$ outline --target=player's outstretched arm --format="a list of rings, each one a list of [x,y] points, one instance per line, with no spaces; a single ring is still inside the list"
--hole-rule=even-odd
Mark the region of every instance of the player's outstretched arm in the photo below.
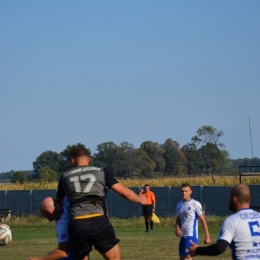
[[[200,220],[202,224],[203,230],[204,228],[205,237],[204,244],[208,244],[211,243],[211,240],[208,228],[204,214],[201,214],[199,217]]]
[[[30,257],[26,259],[29,260],[58,260],[67,256],[68,246],[68,242],[61,242],[63,243],[59,243],[58,247],[59,248],[49,253],[48,255],[40,257]]]
[[[229,244],[227,241],[223,240],[218,240],[217,243],[207,246],[203,247],[200,247],[191,240],[190,241],[191,245],[188,250],[189,250],[189,254],[192,256],[200,255],[215,256],[224,253],[227,248]]]
[[[133,202],[139,203],[143,205],[147,204],[146,203],[146,198],[144,196],[140,196],[138,195],[134,192],[128,188],[119,183],[117,183],[111,186],[112,191],[113,190],[121,196],[127,200]]]

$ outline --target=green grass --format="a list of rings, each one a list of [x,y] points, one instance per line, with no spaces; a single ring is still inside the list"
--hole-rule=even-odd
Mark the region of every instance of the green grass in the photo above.
[[[172,218],[161,219],[161,224],[154,224],[154,233],[144,233],[144,224],[142,218],[124,219],[112,219],[110,220],[115,228],[116,234],[120,241],[121,259],[126,260],[146,259],[153,260],[179,259],[178,254],[178,249],[179,239],[174,234],[173,225],[176,219]],[[6,246],[0,246],[0,260],[26,260],[27,257],[32,256],[41,256],[55,249],[57,245],[54,224],[39,218],[31,218],[29,222],[27,217],[6,222],[13,230],[14,234],[12,243]],[[207,217],[212,240],[214,242],[218,234],[221,222],[224,218],[212,217]],[[223,255],[214,257],[214,259],[223,260],[231,259],[231,253],[229,249]],[[90,260],[98,260],[104,259],[94,249],[90,255]],[[203,245],[204,234],[200,226],[200,245]],[[209,257],[198,256],[194,259],[209,259]]]

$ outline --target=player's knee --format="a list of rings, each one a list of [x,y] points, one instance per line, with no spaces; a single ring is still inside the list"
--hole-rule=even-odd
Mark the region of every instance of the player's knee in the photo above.
[[[116,244],[113,248],[106,252],[107,253],[102,254],[105,259],[108,260],[120,260],[120,252],[118,244],[117,246]]]

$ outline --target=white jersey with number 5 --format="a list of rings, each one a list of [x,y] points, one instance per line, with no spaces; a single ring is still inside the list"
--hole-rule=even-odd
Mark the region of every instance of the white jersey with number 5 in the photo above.
[[[247,208],[241,210],[225,219],[222,225],[218,238],[218,240],[224,240],[228,242],[232,251],[232,258],[236,260],[256,259],[260,259],[260,213]]]
[[[182,237],[184,237],[189,236],[198,238],[198,216],[204,213],[200,202],[193,199],[190,199],[190,200],[186,202],[184,201],[180,201],[177,205],[177,211],[176,216],[180,217],[182,233]]]

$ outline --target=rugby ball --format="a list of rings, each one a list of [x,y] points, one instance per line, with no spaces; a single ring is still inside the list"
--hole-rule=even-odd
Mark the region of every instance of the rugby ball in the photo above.
[[[9,226],[5,224],[0,224],[0,245],[9,245],[7,244],[11,243],[12,239],[12,232]]]

